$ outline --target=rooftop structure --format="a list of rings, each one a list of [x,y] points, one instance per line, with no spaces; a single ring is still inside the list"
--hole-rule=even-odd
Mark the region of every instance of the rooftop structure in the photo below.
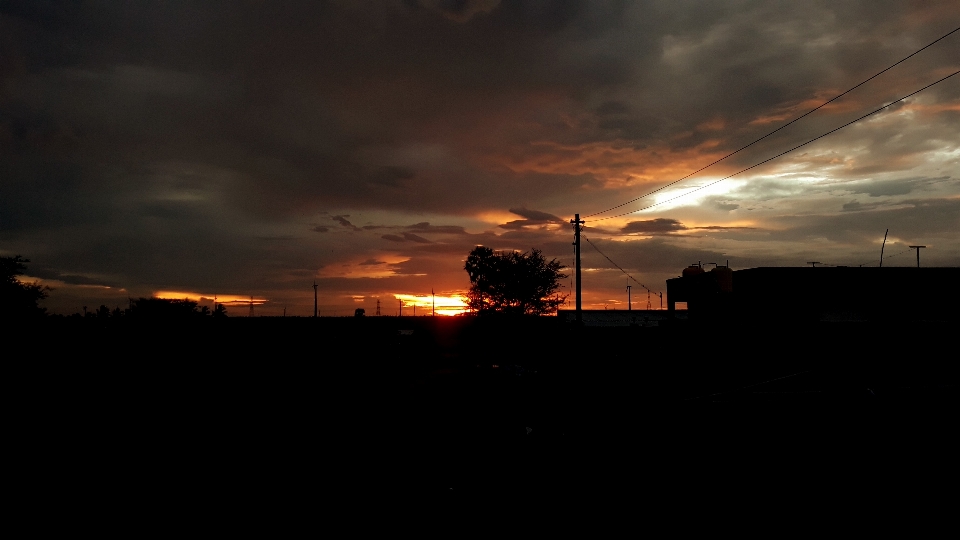
[[[707,319],[773,317],[784,320],[830,321],[909,320],[960,320],[960,268],[862,267],[763,267],[733,271],[721,265],[707,272],[696,264],[684,270],[681,277],[667,280],[668,312],[674,313],[679,302],[685,302],[691,319]]]

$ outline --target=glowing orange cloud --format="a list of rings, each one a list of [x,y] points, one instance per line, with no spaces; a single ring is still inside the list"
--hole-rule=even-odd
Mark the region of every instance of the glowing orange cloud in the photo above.
[[[251,298],[250,296],[209,294],[204,294],[192,292],[170,291],[158,291],[153,293],[153,298],[179,300],[185,299],[198,302],[216,300],[217,303],[237,303],[250,304],[251,300],[256,306],[268,302],[266,298]]]

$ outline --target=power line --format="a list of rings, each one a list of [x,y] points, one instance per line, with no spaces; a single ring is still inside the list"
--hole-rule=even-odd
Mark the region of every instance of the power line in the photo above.
[[[633,211],[591,220],[594,221],[601,221],[621,217],[639,212],[677,199],[706,188],[760,166],[791,152],[827,136],[877,113],[895,104],[921,92],[960,73],[960,69],[907,95],[893,101],[879,108],[841,126],[827,132],[767,159],[723,178],[693,189],[687,192]]]
[[[649,292],[653,292],[648,287],[626,272],[623,268],[618,265],[611,259],[606,255],[594,244],[585,236],[581,234],[581,237],[587,241],[592,247],[612,264],[622,272],[630,279],[638,284]]]
[[[748,148],[798,121],[865,84],[919,53],[960,30],[958,27],[879,72],[861,82],[853,87],[834,97],[785,124],[742,147],[691,173],[679,179],[664,185],[646,194],[629,201],[602,211],[584,216],[585,218],[595,216],[631,204],[678,183]]]

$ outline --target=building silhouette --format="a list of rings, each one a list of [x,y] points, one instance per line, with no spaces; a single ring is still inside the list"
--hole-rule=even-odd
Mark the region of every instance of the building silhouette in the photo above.
[[[676,313],[677,303],[686,303],[689,319],[723,319],[754,320],[774,318],[781,320],[812,321],[931,320],[960,320],[960,268],[862,267],[761,267],[734,271],[720,265],[708,272],[696,264],[684,269],[682,277],[667,280],[668,313]]]

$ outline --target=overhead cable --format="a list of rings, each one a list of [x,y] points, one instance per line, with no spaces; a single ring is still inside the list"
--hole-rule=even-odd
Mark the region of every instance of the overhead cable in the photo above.
[[[960,27],[958,27],[879,72],[866,79],[858,84],[826,101],[813,109],[742,147],[693,172],[679,179],[664,185],[637,198],[599,212],[583,216],[586,218],[605,213],[627,205],[631,204],[687,179],[708,168],[748,148],[770,136],[791,125],[865,84],[926,49],[956,32],[960,31]]]
[[[622,272],[630,279],[638,284],[649,292],[653,293],[654,292],[644,284],[640,282],[635,278],[618,265],[611,259],[606,255],[594,244],[584,235],[581,232],[581,238],[585,239],[592,247],[612,264]]]
[[[891,106],[921,92],[954,76],[960,74],[960,69],[909,94],[904,96],[841,126],[827,132],[767,159],[720,179],[706,184],[679,195],[658,202],[636,210],[620,214],[595,219],[591,221],[601,221],[629,215],[669,202],[706,188],[760,166],[818,140],[834,133],[857,122],[882,111]]]

